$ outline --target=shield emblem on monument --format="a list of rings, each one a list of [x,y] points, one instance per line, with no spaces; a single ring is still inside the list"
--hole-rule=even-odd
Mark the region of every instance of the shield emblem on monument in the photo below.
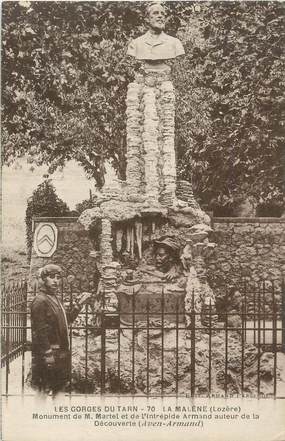
[[[34,249],[38,257],[51,257],[57,248],[57,243],[58,231],[56,225],[53,223],[39,223],[35,229],[34,238]]]

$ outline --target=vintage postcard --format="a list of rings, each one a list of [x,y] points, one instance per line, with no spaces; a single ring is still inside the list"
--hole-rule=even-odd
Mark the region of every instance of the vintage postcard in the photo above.
[[[88,440],[120,441],[130,437],[137,441],[171,440],[216,441],[285,441],[285,293],[284,136],[283,123],[284,81],[282,60],[283,6],[281,2],[201,1],[135,2],[131,1],[19,1],[2,1],[2,234],[1,339],[2,441]]]

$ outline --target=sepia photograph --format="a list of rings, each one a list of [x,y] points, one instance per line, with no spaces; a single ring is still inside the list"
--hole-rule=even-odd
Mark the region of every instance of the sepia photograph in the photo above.
[[[4,1],[1,6],[2,198],[1,321],[1,349],[2,441],[47,441],[55,436],[63,441],[88,441],[97,437],[103,441],[120,441],[131,435],[136,441],[172,440],[215,441],[240,441],[248,437],[255,441],[285,441],[285,338],[284,69],[284,5],[278,1]]]

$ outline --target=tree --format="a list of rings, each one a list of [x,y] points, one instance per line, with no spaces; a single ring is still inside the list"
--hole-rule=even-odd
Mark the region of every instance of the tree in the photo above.
[[[283,6],[277,2],[219,2],[199,4],[199,12],[188,21],[184,36],[187,45],[195,28],[196,33],[191,51],[187,52],[184,68],[178,72],[180,85],[178,103],[178,141],[180,148],[179,172],[184,179],[192,179],[196,191],[202,202],[214,207],[218,204],[233,206],[245,197],[250,197],[260,204],[269,203],[282,204],[283,196],[284,155],[282,159],[282,150],[284,142],[284,132],[282,124],[282,110],[284,103],[284,78],[282,73],[281,44],[283,13]]]
[[[95,178],[99,187],[104,183],[104,160],[109,159],[121,179],[125,178],[126,130],[125,101],[127,86],[134,76],[135,64],[125,56],[125,50],[129,39],[144,32],[142,2],[3,2],[3,69],[2,82],[3,126],[2,139],[4,147],[3,158],[7,163],[26,153],[37,164],[48,164],[51,171],[69,159],[76,159],[84,168],[87,174]],[[170,12],[168,32],[174,35],[178,32],[186,50],[186,57],[175,67],[174,78],[177,92],[176,145],[178,155],[178,173],[181,178],[192,180],[196,193],[203,204],[234,204],[242,195],[250,195],[260,202],[280,201],[282,192],[281,144],[284,139],[281,123],[282,93],[281,44],[283,6],[277,2],[166,2]]]
[[[48,163],[51,171],[71,158],[75,159],[83,166],[87,173],[95,178],[100,186],[103,182],[104,171],[103,164],[105,159],[111,159],[120,176],[124,177],[125,163],[125,98],[127,85],[130,80],[131,70],[124,56],[124,49],[129,37],[126,32],[136,17],[133,13],[138,7],[130,4],[101,2],[88,3],[66,2],[35,2],[24,8],[17,2],[7,3],[3,5],[3,92],[4,121],[3,140],[5,146],[3,159],[8,162],[19,156],[28,153],[31,159],[39,164]],[[124,22],[124,30],[119,24]],[[137,21],[141,19],[137,13]]]
[[[51,179],[46,178],[42,183],[37,186],[27,204],[26,215],[25,219],[26,225],[26,233],[27,255],[29,261],[31,257],[33,240],[32,224],[32,220],[34,216],[66,216],[71,214],[70,210],[65,202],[63,201],[57,196],[56,191],[52,183]]]

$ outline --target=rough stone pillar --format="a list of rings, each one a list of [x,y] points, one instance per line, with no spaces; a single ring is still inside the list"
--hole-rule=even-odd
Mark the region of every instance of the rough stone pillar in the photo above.
[[[159,195],[159,182],[158,157],[159,153],[158,144],[158,129],[159,123],[156,104],[156,92],[155,87],[149,87],[145,86],[143,98],[144,106],[144,121],[142,139],[143,139],[144,157],[145,180],[146,184],[145,190],[148,199],[155,202],[158,201]]]
[[[160,86],[161,93],[160,98],[161,120],[160,119],[161,127],[162,153],[163,163],[162,173],[163,179],[163,189],[161,193],[161,204],[170,205],[175,198],[176,188],[176,163],[174,139],[175,121],[174,123],[175,109],[175,94],[173,85],[171,81],[163,81]]]
[[[213,313],[212,318],[212,324],[216,319],[215,314],[215,307],[216,301],[214,293],[210,287],[207,280],[207,272],[204,257],[212,253],[215,246],[215,244],[209,241],[208,235],[211,229],[208,225],[198,224],[190,228],[190,239],[187,244],[187,248],[192,248],[190,253],[192,257],[187,281],[185,301],[185,310],[187,313],[191,313],[193,307],[197,314],[196,317],[197,323],[204,325],[206,328],[209,324],[209,309]],[[189,315],[186,315],[186,321],[189,326]],[[185,257],[189,250],[185,253]]]
[[[116,262],[113,262],[107,265],[103,265],[102,269],[101,278],[102,293],[104,296],[103,306],[105,311],[112,312],[116,312],[118,305],[118,300],[116,294],[117,284],[117,280],[118,272],[120,268],[120,264]]]
[[[150,203],[161,203],[170,207],[175,199],[176,183],[176,165],[174,143],[175,94],[169,70],[160,71],[144,70],[136,75],[135,82],[130,84],[128,88],[127,104],[127,182],[129,191],[145,196]]]
[[[111,234],[111,224],[110,220],[106,219],[102,219],[102,224],[101,241],[100,246],[101,258],[101,262],[104,264],[109,264],[113,259],[113,253],[111,243],[112,239]]]
[[[142,105],[141,101],[142,95],[142,84],[136,82],[129,84],[127,95],[127,147],[127,164],[126,173],[129,190],[135,193],[139,193],[142,191],[142,187],[144,180],[142,149],[142,133],[143,115],[141,109]]]

